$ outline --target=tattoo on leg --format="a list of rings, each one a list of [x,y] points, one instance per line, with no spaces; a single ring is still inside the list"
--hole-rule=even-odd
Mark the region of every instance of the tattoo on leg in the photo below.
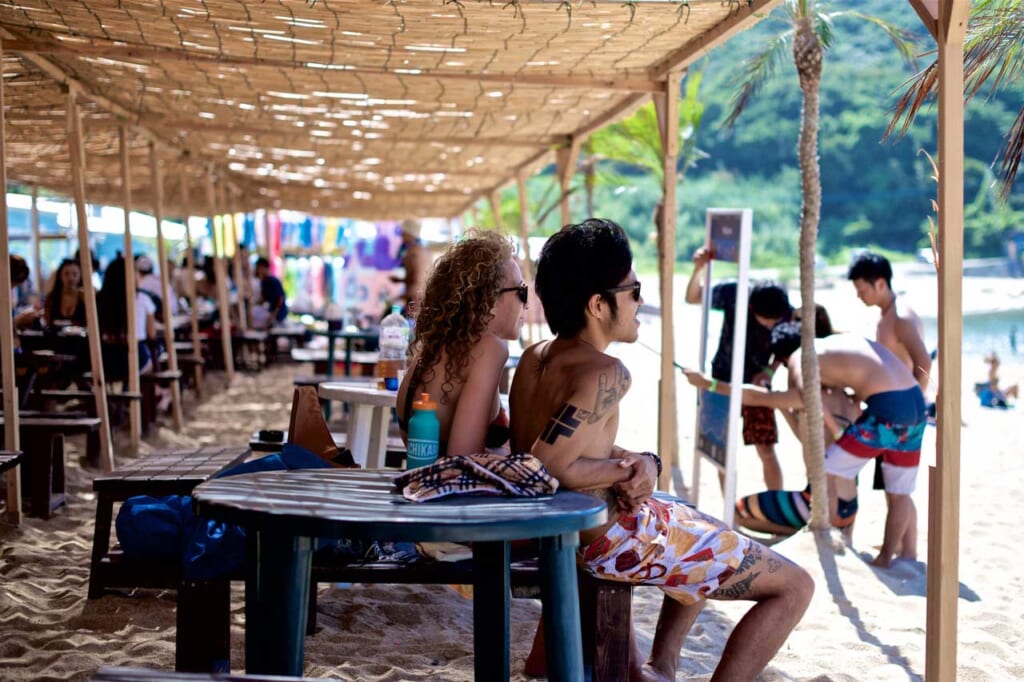
[[[779,558],[772,556],[767,559],[768,571],[770,574],[778,571],[782,566],[782,562]]]
[[[711,598],[724,599],[744,599],[750,592],[753,581],[760,575],[761,571],[751,572],[740,580],[726,587],[721,587],[710,594]],[[762,547],[756,543],[751,545],[750,549],[741,561],[733,576],[740,576],[762,559]]]
[[[559,436],[571,437],[582,422],[587,419],[590,413],[568,403],[563,403],[541,434],[540,439],[548,444],[553,444]]]

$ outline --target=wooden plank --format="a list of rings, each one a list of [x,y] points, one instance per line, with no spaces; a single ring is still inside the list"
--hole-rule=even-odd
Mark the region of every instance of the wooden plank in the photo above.
[[[162,231],[163,209],[163,181],[158,157],[155,145],[151,141],[149,145],[150,161],[150,179],[153,187],[154,207],[154,215],[156,222],[157,255],[159,266],[164,334],[164,340],[168,361],[168,369],[172,372],[178,372],[177,353],[174,343],[174,328],[172,318],[172,301],[168,275],[166,247]],[[183,424],[180,381],[170,382],[172,401],[172,418],[175,430],[181,431]],[[154,370],[159,370],[156,360],[154,362]]]
[[[529,212],[525,173],[521,171],[516,174],[517,189],[520,213],[520,260],[525,281],[533,285],[534,279],[532,262],[530,258],[528,243],[529,221]],[[527,345],[532,345],[534,338],[532,324],[527,324],[526,329]]]
[[[936,575],[927,585],[926,677],[929,681],[952,682],[957,678],[957,620],[959,588],[959,514],[961,423],[962,283],[963,272],[964,166],[963,42],[969,3],[963,0],[943,0],[939,16],[938,37],[938,253],[939,257],[938,326],[938,361],[939,380],[937,413],[936,498],[929,503],[929,525],[928,550],[929,575]],[[958,26],[944,25],[947,18],[957,20]]]
[[[933,39],[938,40],[938,0],[907,0],[918,15],[925,27],[929,32]]]
[[[221,331],[221,340],[224,362],[226,383],[230,385],[234,377],[234,372],[229,304],[227,292],[227,275],[223,255],[223,229],[219,236],[214,221],[216,213],[216,203],[213,171],[210,167],[207,172],[207,195],[209,223],[214,245],[214,267],[216,282],[217,302]]]
[[[194,357],[202,359],[202,342],[199,329],[199,323],[195,274],[195,258],[189,223],[190,211],[190,202],[189,179],[186,171],[181,178],[181,204],[183,212],[183,221],[185,229],[186,253],[186,295],[189,303],[192,349]],[[197,364],[194,369],[195,392],[198,400],[202,394],[202,367]]]
[[[42,271],[41,248],[39,215],[38,204],[38,186],[34,185],[31,188],[31,224],[33,259],[33,272],[36,279],[36,289],[41,299],[48,293],[45,289],[45,279]]]
[[[67,120],[69,151],[71,162],[72,185],[76,211],[80,258],[87,323],[86,329],[89,343],[92,384],[97,414],[101,421],[99,432],[100,448],[100,466],[105,473],[114,469],[114,463],[106,393],[97,305],[92,280],[93,273],[85,201],[84,178],[84,148],[75,90],[69,90],[67,97]],[[134,330],[128,329],[129,336],[134,335]],[[126,268],[131,266],[128,260]]]
[[[677,170],[678,148],[678,110],[682,72],[674,71],[669,75],[664,95],[655,95],[655,101],[661,99],[661,106],[657,106],[659,130],[663,141],[663,221],[658,227],[659,278],[661,305],[661,341],[659,397],[658,450],[664,464],[658,484],[660,490],[667,491],[671,489],[673,469],[679,469],[678,454],[678,429],[676,403],[676,375],[674,365],[674,302],[673,279],[676,258]]]
[[[119,129],[119,149],[124,218],[124,251],[126,260],[125,275],[126,299],[126,329],[131,330],[130,335],[134,335],[136,327],[136,272],[133,260],[134,254],[130,220],[131,204],[130,172],[127,131],[122,125]],[[127,378],[129,391],[135,393],[140,392],[138,343],[129,342],[127,346],[128,360]],[[137,402],[132,402],[129,406],[130,449],[137,453],[141,435],[141,405]]]
[[[20,450],[18,400],[14,362],[13,298],[11,285],[10,258],[8,235],[8,224],[6,156],[5,121],[3,65],[3,46],[0,42],[0,187],[5,188],[0,194],[0,233],[5,237],[0,240],[0,350],[0,380],[3,390],[3,411],[6,418],[13,427],[5,429],[4,449],[12,452]],[[6,520],[14,524],[20,524],[22,516],[22,503],[19,468],[15,467],[4,473],[6,484]]]
[[[221,188],[221,204],[224,211],[222,227],[225,249],[230,237],[231,241],[234,275],[233,279],[236,291],[236,312],[238,320],[238,330],[242,332],[246,331],[248,327],[246,297],[245,293],[248,283],[244,280],[242,259],[239,247],[240,240],[226,188],[223,184]]]

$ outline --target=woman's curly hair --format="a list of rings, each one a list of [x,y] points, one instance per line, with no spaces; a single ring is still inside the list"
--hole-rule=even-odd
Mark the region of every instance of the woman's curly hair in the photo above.
[[[444,369],[441,402],[445,402],[455,383],[463,381],[470,361],[470,350],[482,337],[493,317],[492,312],[503,284],[506,263],[512,256],[511,240],[496,232],[472,231],[451,247],[435,264],[427,283],[415,326],[414,338],[409,350],[410,356],[418,356],[412,387],[432,380],[443,350],[447,351]]]

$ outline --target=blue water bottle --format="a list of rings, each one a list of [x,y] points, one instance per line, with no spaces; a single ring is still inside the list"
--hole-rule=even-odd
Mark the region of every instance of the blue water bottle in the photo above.
[[[429,393],[420,393],[420,399],[413,402],[412,407],[413,412],[408,425],[407,460],[407,469],[412,469],[433,464],[437,461],[439,450],[439,423],[436,412],[437,404],[431,400]]]

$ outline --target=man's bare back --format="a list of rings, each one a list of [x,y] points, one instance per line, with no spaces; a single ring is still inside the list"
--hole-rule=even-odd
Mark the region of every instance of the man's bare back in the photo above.
[[[631,379],[628,372],[619,360],[600,352],[584,342],[555,339],[534,345],[524,351],[516,371],[516,378],[509,396],[511,413],[517,415],[511,426],[511,446],[513,452],[530,452],[539,439],[551,445],[564,434],[560,430],[572,428],[572,422],[586,420],[592,415],[608,414],[605,424],[579,445],[590,459],[611,459],[618,423],[618,402],[629,389]],[[599,391],[592,405],[573,405],[571,400],[583,383],[596,382]],[[605,526],[580,534],[584,544],[602,535],[617,518],[615,505],[609,509],[609,521]],[[578,490],[594,494],[607,500],[612,498],[609,487],[589,486]],[[560,415],[557,420],[551,418],[556,412]]]
[[[893,353],[882,344],[853,334],[836,334],[816,341],[815,346],[818,358],[822,385],[847,387],[853,390],[857,399],[864,400],[878,393],[908,389],[917,383],[907,366]],[[788,361],[799,366],[800,357],[795,353]]]

